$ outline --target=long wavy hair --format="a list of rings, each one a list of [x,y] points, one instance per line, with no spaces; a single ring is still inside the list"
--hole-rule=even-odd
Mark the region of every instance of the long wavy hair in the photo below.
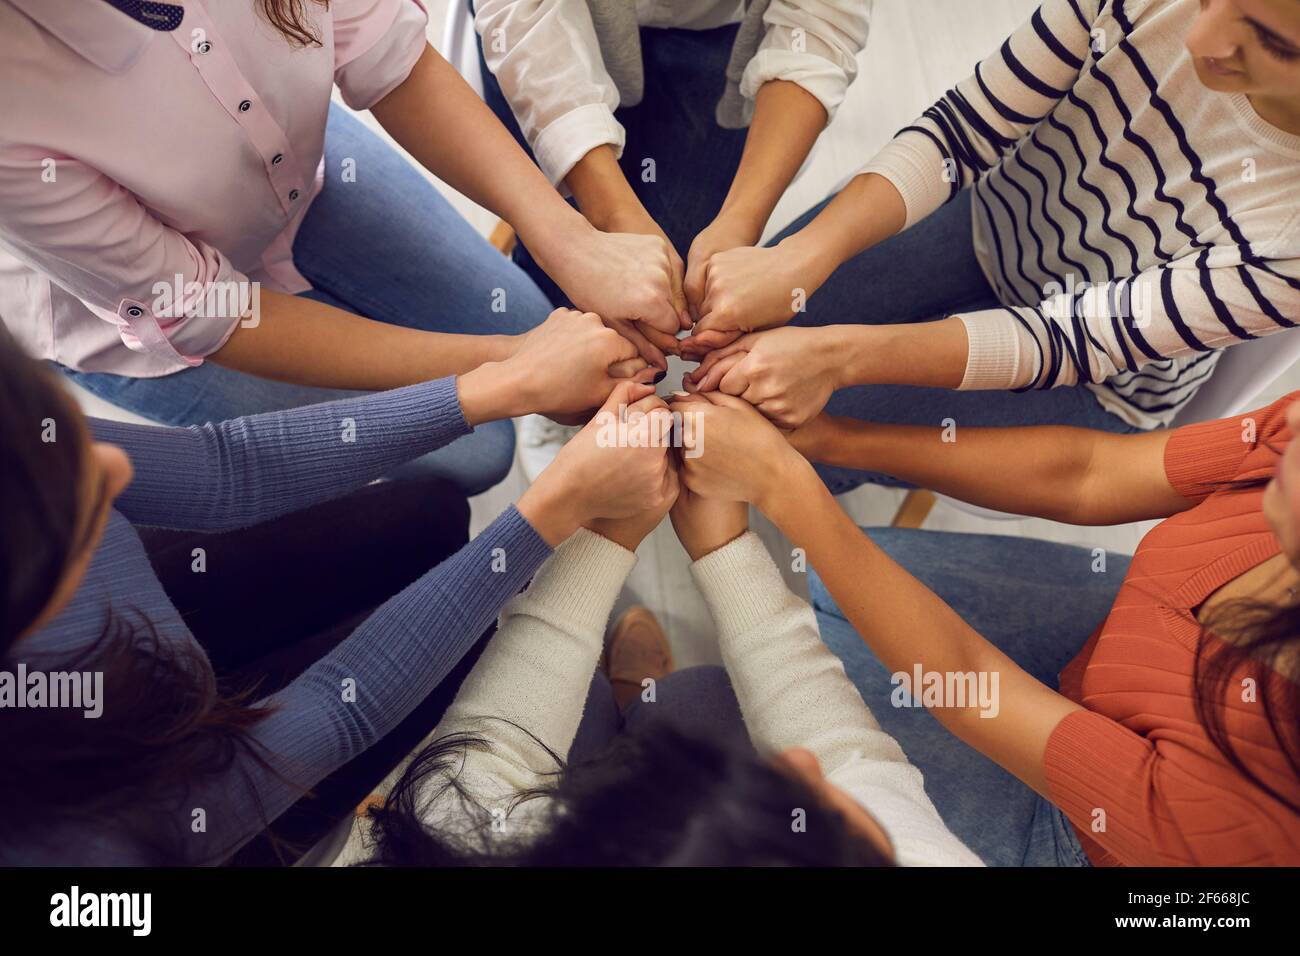
[[[56,840],[60,824],[125,839],[156,863],[218,862],[192,859],[182,850],[191,819],[178,802],[192,784],[228,771],[242,752],[267,766],[265,756],[253,744],[247,732],[268,714],[241,697],[223,696],[201,651],[192,642],[164,641],[148,618],[129,607],[109,608],[101,633],[89,635],[82,649],[53,659],[38,648],[28,653],[20,639],[50,603],[67,568],[85,546],[83,488],[88,446],[85,421],[51,370],[24,354],[0,326],[0,668],[13,673],[20,659],[32,669],[101,673],[103,711],[97,719],[86,719],[80,710],[65,708],[7,708],[0,712],[0,846],[17,853],[41,832]],[[55,425],[55,441],[43,441],[42,431],[50,420]]]
[[[890,866],[893,861],[873,843],[849,828],[841,814],[825,807],[806,785],[783,773],[751,751],[734,750],[663,726],[618,735],[601,755],[571,766],[531,734],[554,764],[553,785],[521,791],[503,807],[485,808],[460,781],[465,754],[491,746],[479,735],[448,735],[431,742],[412,760],[383,804],[369,809],[374,854],[367,864],[395,866],[520,866],[524,867],[697,866]],[[534,839],[512,839],[511,814],[525,803],[547,799]],[[442,828],[427,823],[433,803],[450,799],[456,825]]]
[[[1209,615],[1200,631],[1193,674],[1196,714],[1211,741],[1231,766],[1247,780],[1299,815],[1300,802],[1278,791],[1245,762],[1234,743],[1228,727],[1229,714],[1241,711],[1248,686],[1256,694],[1250,706],[1259,706],[1282,757],[1294,776],[1300,778],[1300,671],[1300,603],[1276,605],[1244,597],[1226,603]]]
[[[320,40],[307,9],[307,2],[316,3],[323,8],[328,10],[330,0],[257,0],[263,17],[292,44],[298,46],[320,46]]]

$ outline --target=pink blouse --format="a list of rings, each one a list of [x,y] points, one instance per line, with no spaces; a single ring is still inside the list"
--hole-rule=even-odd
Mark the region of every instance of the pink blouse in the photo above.
[[[155,30],[101,0],[0,0],[0,319],[30,352],[76,369],[156,378],[200,363],[232,335],[251,298],[251,282],[289,293],[311,288],[292,262],[293,237],[326,176],[342,176],[342,170],[325,170],[323,148],[328,107],[334,83],[353,109],[367,109],[403,82],[425,49],[427,16],[421,0],[332,0],[328,8],[314,2],[303,4],[322,45],[294,47],[264,19],[255,0],[182,0],[184,19],[171,33]]]

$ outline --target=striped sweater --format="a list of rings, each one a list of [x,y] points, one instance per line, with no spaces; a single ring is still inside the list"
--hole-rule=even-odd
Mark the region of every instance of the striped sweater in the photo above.
[[[1026,24],[878,154],[863,170],[886,176],[904,196],[909,227],[970,186],[974,191],[974,243],[983,268],[1003,307],[961,315],[970,343],[963,388],[1030,389],[1085,384],[1108,411],[1141,428],[1167,424],[1213,370],[1219,349],[1300,323],[1300,139],[1259,118],[1246,96],[1215,93],[1201,85],[1183,41],[1199,9],[1198,0],[1046,0]]]

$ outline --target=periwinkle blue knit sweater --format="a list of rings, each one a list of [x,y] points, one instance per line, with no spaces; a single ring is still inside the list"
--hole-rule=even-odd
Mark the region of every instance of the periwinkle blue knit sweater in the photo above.
[[[275,774],[245,755],[220,777],[197,782],[182,797],[139,809],[151,831],[175,836],[176,853],[171,861],[156,860],[118,827],[92,833],[82,826],[34,828],[30,844],[0,847],[0,861],[10,864],[126,864],[186,861],[211,863],[245,843],[319,781],[378,741],[432,691],[494,620],[500,608],[528,582],[551,549],[513,506],[470,543],[381,606],[335,649],[266,701],[277,709],[252,729],[253,743],[272,758]],[[135,467],[135,479],[115,503],[103,539],[73,600],[47,626],[18,645],[9,659],[40,667],[85,649],[103,633],[110,611],[132,608],[146,615],[162,640],[197,644],[154,574],[134,524],[219,532],[254,524],[349,492],[469,432],[452,377],[398,390],[191,428],[164,428],[91,420],[94,439],[124,447]],[[203,810],[203,832],[192,825],[196,808]],[[93,740],[95,720],[87,719],[86,734]]]

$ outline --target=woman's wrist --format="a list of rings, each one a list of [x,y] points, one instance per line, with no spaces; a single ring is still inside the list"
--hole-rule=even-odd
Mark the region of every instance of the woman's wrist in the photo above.
[[[811,297],[839,266],[843,260],[837,257],[833,249],[821,240],[810,226],[784,239],[774,247],[788,258],[805,294],[805,298]]]
[[[516,372],[514,361],[487,362],[457,377],[456,384],[458,397],[466,422],[473,427],[489,422],[531,413],[536,410],[522,379]]]
[[[887,377],[882,374],[882,363],[887,360],[889,353],[878,333],[884,327],[865,325],[834,326],[835,347],[840,359],[831,367],[836,390],[859,385],[882,384]]]
[[[810,493],[816,493],[825,486],[810,462],[793,448],[787,445],[787,453],[781,455],[764,470],[764,482],[751,503],[780,528],[783,521],[778,517],[787,513],[789,504]]]
[[[726,547],[745,535],[750,530],[747,524],[742,527],[734,529],[726,535],[705,540],[697,540],[690,538],[689,543],[683,540],[682,544],[692,563],[696,562],[721,549]]]
[[[592,149],[579,160],[570,171],[565,180],[586,220],[597,229],[608,232],[629,231],[620,227],[620,223],[640,218],[650,219],[619,165],[612,146],[605,144]]]
[[[771,211],[763,203],[741,198],[733,200],[729,197],[723,204],[708,228],[735,238],[742,245],[757,246]]]
[[[560,269],[569,256],[597,231],[591,223],[579,212],[555,194],[558,204],[553,214],[548,213],[530,232],[516,226],[518,238],[534,257],[540,267],[548,274],[554,276],[553,269]]]
[[[583,496],[570,489],[563,475],[548,468],[533,482],[516,503],[516,508],[551,548],[556,548],[592,519],[582,508],[581,501]]]

